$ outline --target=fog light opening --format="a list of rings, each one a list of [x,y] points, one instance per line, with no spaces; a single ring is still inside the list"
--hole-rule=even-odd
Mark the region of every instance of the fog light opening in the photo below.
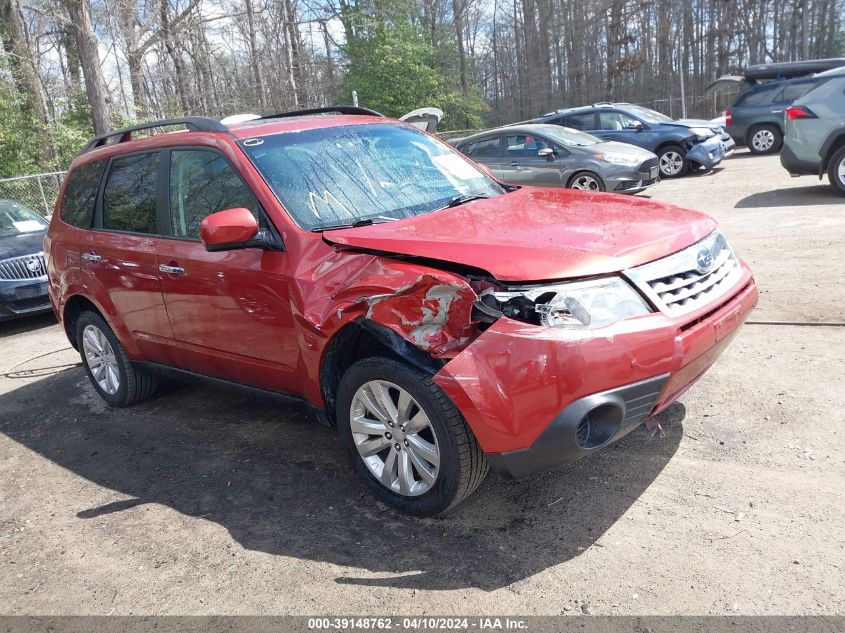
[[[621,424],[623,416],[623,411],[617,404],[605,403],[592,408],[580,421],[576,430],[576,442],[581,449],[593,449],[601,446],[608,442],[617,432]]]

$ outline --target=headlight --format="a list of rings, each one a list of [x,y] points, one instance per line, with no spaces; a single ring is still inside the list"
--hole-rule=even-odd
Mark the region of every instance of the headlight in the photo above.
[[[628,156],[623,154],[608,153],[604,153],[598,156],[599,159],[610,163],[631,166],[635,166],[641,162],[637,157]]]
[[[629,284],[618,276],[592,280],[533,287],[522,290],[509,289],[505,291],[488,290],[481,293],[478,297],[484,308],[492,308],[511,318],[548,327],[575,329],[595,329],[607,326],[626,318],[643,315],[652,311],[642,298]]]
[[[707,139],[715,135],[712,130],[708,128],[702,127],[694,127],[690,128],[690,132],[702,140]]]

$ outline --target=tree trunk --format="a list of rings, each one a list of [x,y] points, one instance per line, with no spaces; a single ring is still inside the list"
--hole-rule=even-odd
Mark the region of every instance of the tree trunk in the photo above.
[[[111,98],[101,69],[97,43],[91,20],[91,9],[89,0],[65,0],[65,7],[75,28],[77,49],[86,87],[86,92],[91,108],[92,122],[95,134],[99,135],[109,131],[111,124]]]
[[[46,161],[53,161],[55,157],[55,149],[46,130],[48,123],[47,109],[41,85],[31,51],[22,35],[19,10],[14,0],[0,0],[0,39],[2,39],[3,47],[10,61],[10,70],[15,86],[23,97],[25,110],[30,113],[44,130],[39,136],[43,156]]]

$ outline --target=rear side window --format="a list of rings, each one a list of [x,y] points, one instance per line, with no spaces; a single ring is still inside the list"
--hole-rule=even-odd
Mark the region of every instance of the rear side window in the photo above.
[[[475,158],[487,158],[498,157],[500,154],[500,148],[499,137],[494,137],[476,141],[467,145],[463,150],[466,155]]]
[[[737,106],[755,106],[773,102],[773,98],[776,90],[779,90],[779,86],[768,86],[748,93],[740,98],[736,105]]]
[[[779,103],[790,104],[796,100],[803,96],[818,85],[813,81],[801,81],[789,84],[785,86],[782,93],[778,99]]]
[[[60,218],[65,223],[78,228],[89,229],[92,224],[92,217],[98,189],[105,161],[97,161],[81,165],[73,170],[69,176],[69,181],[64,193],[60,208]]]
[[[180,238],[199,239],[200,223],[209,214],[232,208],[248,208],[258,218],[258,202],[251,190],[247,187],[225,157],[215,151],[201,150],[173,150],[171,154],[170,173],[170,208],[173,235]]]
[[[153,234],[157,232],[156,205],[159,152],[149,152],[118,157],[112,160],[103,193],[103,229]]]
[[[587,113],[568,115],[565,120],[565,126],[577,130],[590,130],[595,129],[594,118],[593,112],[587,112]]]

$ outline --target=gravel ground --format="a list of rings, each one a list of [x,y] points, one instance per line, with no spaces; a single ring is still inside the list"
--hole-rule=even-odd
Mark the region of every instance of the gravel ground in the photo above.
[[[48,317],[0,325],[0,571],[0,614],[581,614],[844,614],[845,441],[843,437],[845,328],[747,324],[716,366],[665,415],[667,438],[654,442],[642,429],[593,458],[526,481],[506,483],[491,476],[473,497],[445,518],[421,520],[400,516],[373,501],[353,476],[333,430],[314,425],[300,408],[272,400],[196,386],[177,387],[129,410],[110,410],[95,396],[58,326]],[[711,213],[755,271],[762,297],[753,321],[845,321],[845,201],[811,178],[791,180],[775,158],[739,153],[716,171],[658,185],[647,195]]]

